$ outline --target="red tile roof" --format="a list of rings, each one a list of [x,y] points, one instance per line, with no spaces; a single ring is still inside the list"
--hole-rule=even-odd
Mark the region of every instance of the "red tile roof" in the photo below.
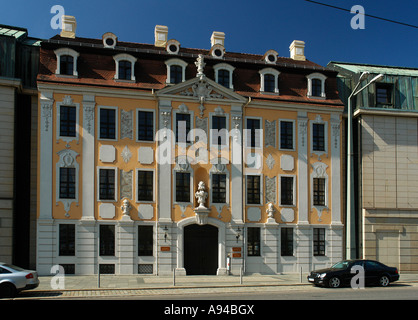
[[[180,48],[179,55],[170,55],[162,48],[147,44],[124,42],[118,42],[115,49],[103,48],[102,39],[77,38],[70,39],[57,36],[43,42],[40,51],[40,65],[38,77],[38,82],[51,82],[72,85],[87,85],[105,87],[115,87],[128,89],[157,90],[164,88],[167,74],[165,61],[171,58],[180,58],[188,63],[186,70],[186,79],[190,79],[196,76],[196,67],[194,63],[198,54],[205,54],[205,73],[208,78],[215,79],[213,66],[218,63],[224,62],[234,66],[233,78],[234,90],[238,94],[255,99],[273,100],[326,105],[342,108],[343,105],[338,95],[336,79],[337,73],[308,60],[304,61],[297,61],[290,58],[278,57],[277,64],[268,64],[264,62],[262,55],[241,53],[225,52],[224,59],[217,59],[210,56],[209,50],[185,48]],[[54,50],[62,47],[69,47],[77,51],[80,55],[77,60],[78,78],[55,76],[57,64]],[[113,56],[119,53],[129,53],[138,59],[135,65],[135,83],[114,81],[115,65]],[[307,75],[314,72],[319,72],[324,74],[328,77],[326,81],[326,100],[307,99]],[[274,68],[280,71],[279,82],[279,94],[260,94],[260,79],[259,70],[268,67]]]

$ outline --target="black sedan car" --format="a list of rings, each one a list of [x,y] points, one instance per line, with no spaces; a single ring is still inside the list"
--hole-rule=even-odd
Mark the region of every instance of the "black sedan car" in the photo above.
[[[351,281],[354,276],[358,277],[353,281],[358,281],[357,279],[364,276],[364,285],[371,285],[376,284],[384,287],[388,286],[390,282],[397,281],[399,278],[399,274],[397,268],[393,267],[389,267],[377,261],[371,260],[345,260],[337,263],[330,268],[312,271],[308,276],[308,281],[314,284],[333,288],[337,288],[341,286],[347,286],[351,285]]]

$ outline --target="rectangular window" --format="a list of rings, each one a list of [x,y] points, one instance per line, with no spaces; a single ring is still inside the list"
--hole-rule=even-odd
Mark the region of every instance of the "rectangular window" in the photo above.
[[[280,121],[280,149],[292,149],[294,148],[293,143],[293,122],[291,121]]]
[[[258,227],[248,227],[247,230],[247,241],[248,239],[247,252],[248,256],[260,256],[260,228]]]
[[[118,79],[125,80],[130,80],[133,78],[131,77],[132,71],[132,65],[130,61],[122,60],[120,61],[119,62]]]
[[[376,102],[377,104],[390,105],[392,104],[392,86],[391,84],[379,83],[381,84],[376,84]]]
[[[153,256],[153,226],[138,226],[138,256]]]
[[[100,225],[100,256],[114,256],[115,252],[115,226],[113,225]]]
[[[313,139],[312,144],[313,142],[313,146],[312,149],[315,151],[325,151],[325,125],[323,124],[314,123],[312,129]]]
[[[76,137],[76,107],[72,106],[60,106],[60,136],[64,137]]]
[[[231,87],[230,86],[230,73],[229,71],[224,69],[220,69],[219,71],[218,69],[218,83],[222,85],[227,88]]]
[[[176,202],[190,202],[190,173],[178,172],[176,172]]]
[[[247,203],[250,204],[260,204],[260,198],[261,200],[260,191],[260,176],[256,175],[248,175],[246,176],[247,184]]]
[[[59,255],[62,256],[75,256],[75,225],[73,224],[60,224],[59,227]]]
[[[247,119],[246,130],[247,128],[247,134],[246,138],[247,140],[247,144],[246,142],[247,147],[260,147],[261,145],[261,128],[260,119],[253,119],[249,118],[251,119]]]
[[[324,178],[313,178],[313,202],[314,206],[325,206],[325,185],[326,179]]]
[[[293,256],[293,228],[282,228],[281,231],[281,256]]]
[[[112,108],[113,109],[107,108],[100,108],[100,125],[99,138],[102,139],[116,139],[116,110]]]
[[[143,141],[153,141],[154,139],[154,113],[150,111],[140,111],[142,110],[138,111],[138,140]]]
[[[170,66],[170,83],[173,84],[181,83],[182,82],[183,74],[183,69],[181,66],[177,65],[174,65]]]
[[[178,113],[176,115],[176,142],[180,142],[185,143],[185,142],[189,143],[191,142],[187,137],[187,136],[190,131],[190,114],[186,114]]]
[[[280,203],[282,205],[294,205],[294,201],[293,197],[294,191],[294,177],[290,177],[282,176],[280,179],[280,196],[281,194]]]
[[[222,146],[227,144],[228,132],[227,134],[226,127],[226,117],[224,116],[212,116],[212,132],[211,130],[212,138],[212,144],[215,145]]]
[[[76,181],[75,183],[76,175],[76,169],[74,168],[59,168],[59,198],[62,199],[75,199],[76,197]]]
[[[275,92],[275,76],[272,74],[265,74],[264,77],[264,91],[267,92]]]
[[[73,75],[74,73],[74,59],[72,56],[68,55],[62,55],[60,58],[60,74],[63,75]]]
[[[212,174],[212,202],[215,203],[226,203],[226,175],[224,174]]]
[[[314,228],[313,231],[313,240],[314,252],[314,256],[325,256],[325,229],[323,228]]]
[[[322,97],[321,96],[322,92],[322,81],[319,79],[312,79],[312,96]]]
[[[138,170],[137,176],[138,190],[138,201],[153,201],[153,171],[146,171]]]
[[[99,200],[115,200],[115,170],[113,169],[99,169]]]

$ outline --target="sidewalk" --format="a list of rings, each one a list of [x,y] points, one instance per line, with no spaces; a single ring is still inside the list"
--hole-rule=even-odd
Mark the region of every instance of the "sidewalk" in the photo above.
[[[301,274],[262,275],[258,274],[246,275],[241,278],[237,275],[223,276],[175,276],[177,277],[169,276],[141,275],[101,275],[99,280],[98,275],[86,276],[67,275],[59,282],[58,278],[51,276],[43,276],[39,277],[40,281],[39,287],[32,291],[76,290],[135,289],[156,289],[179,288],[207,288],[226,287],[289,286],[311,285],[307,280],[307,274]],[[400,278],[398,282],[418,282],[418,274],[401,274]],[[59,288],[59,284],[63,284],[63,287]]]

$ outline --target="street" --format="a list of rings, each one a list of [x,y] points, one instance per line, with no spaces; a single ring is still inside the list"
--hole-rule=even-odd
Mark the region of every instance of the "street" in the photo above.
[[[81,295],[73,295],[71,291],[60,293],[58,292],[41,295],[30,291],[23,292],[13,299],[20,300],[32,299],[41,300],[141,300],[211,300],[215,301],[236,300],[389,300],[414,300],[418,299],[418,283],[412,282],[410,283],[394,283],[385,288],[377,287],[367,287],[363,289],[342,288],[336,289],[317,287],[308,285],[298,286],[274,286],[234,287],[206,288],[183,288],[161,289],[137,290],[105,290],[87,291]]]

